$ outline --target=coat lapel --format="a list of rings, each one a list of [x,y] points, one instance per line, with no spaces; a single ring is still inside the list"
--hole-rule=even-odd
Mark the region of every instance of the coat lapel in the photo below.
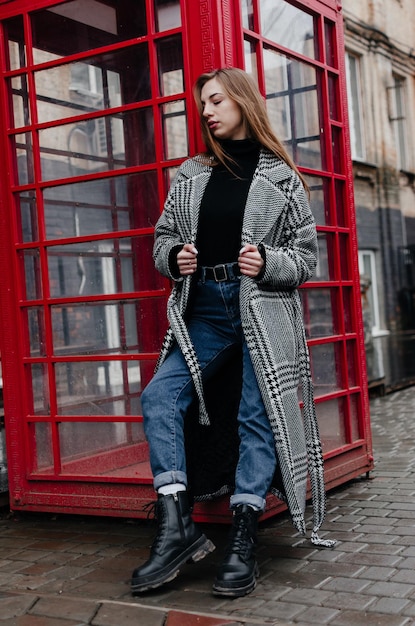
[[[285,180],[291,180],[292,170],[282,161],[276,161],[275,156],[261,149],[258,165],[254,174],[248,195],[243,222],[242,243],[250,243],[256,245],[261,242],[273,227],[286,206],[286,196],[282,191],[279,184]]]

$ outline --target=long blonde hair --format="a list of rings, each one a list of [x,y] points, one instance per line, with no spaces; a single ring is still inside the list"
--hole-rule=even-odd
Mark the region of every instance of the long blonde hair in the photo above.
[[[199,76],[195,83],[193,91],[200,117],[202,137],[207,149],[206,156],[213,156],[215,160],[229,168],[229,160],[221,145],[210,132],[206,120],[203,115],[203,105],[201,99],[201,92],[204,85],[210,80],[215,78],[219,80],[222,85],[226,95],[234,101],[240,108],[247,136],[260,144],[288,164],[298,175],[308,192],[308,185],[287,151],[273,130],[269,120],[264,100],[251,76],[241,69],[233,67],[217,69]]]

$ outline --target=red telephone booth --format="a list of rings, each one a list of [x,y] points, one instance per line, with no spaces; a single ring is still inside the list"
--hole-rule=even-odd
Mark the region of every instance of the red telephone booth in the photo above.
[[[162,208],[169,182],[183,159],[201,149],[198,122],[192,98],[192,83],[200,73],[222,65],[236,65],[253,74],[266,98],[271,120],[310,184],[311,200],[319,231],[320,259],[317,274],[301,291],[315,385],[317,409],[325,456],[327,489],[372,469],[371,443],[360,303],[360,292],[346,110],[342,19],[340,3],[334,0],[15,0],[0,2],[1,88],[0,254],[1,338],[8,465],[11,509],[143,517],[143,506],[154,497],[140,410],[140,392],[151,375],[166,326],[165,305],[170,285],[155,272],[151,256],[154,225]],[[227,502],[198,505],[199,518],[219,521],[227,516]],[[277,500],[270,499],[267,515],[283,508]]]

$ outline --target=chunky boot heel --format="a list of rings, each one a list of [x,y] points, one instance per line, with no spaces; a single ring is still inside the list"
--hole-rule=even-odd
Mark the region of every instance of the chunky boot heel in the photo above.
[[[131,590],[133,594],[139,594],[151,589],[155,589],[172,580],[178,575],[182,565],[190,561],[195,562],[202,559],[216,548],[197,527],[192,520],[187,491],[181,491],[170,495],[158,495],[156,506],[156,516],[158,524],[158,531],[151,548],[149,560],[143,565],[133,571],[131,583]]]
[[[187,562],[188,563],[195,563],[201,560],[207,556],[207,555],[215,550],[215,546],[210,539],[206,539],[204,535],[201,536],[205,538],[205,541],[198,551],[194,554],[192,556]]]
[[[218,572],[213,588],[213,594],[217,596],[236,597],[244,596],[252,592],[256,586],[256,579],[259,575],[259,569],[255,557],[257,540],[256,536],[258,512],[248,505],[241,505],[235,508],[229,541],[224,560]]]

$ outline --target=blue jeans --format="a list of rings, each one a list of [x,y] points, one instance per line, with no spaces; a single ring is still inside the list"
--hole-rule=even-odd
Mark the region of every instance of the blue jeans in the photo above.
[[[257,382],[241,325],[239,302],[240,279],[217,283],[212,280],[198,281],[188,328],[202,371],[203,380],[208,380],[226,361],[234,345],[241,345],[243,358],[243,381],[238,416],[238,432],[240,440],[239,454],[235,480],[235,491],[231,498],[231,509],[240,504],[250,504],[262,511],[265,507],[265,498],[274,474],[277,461],[273,434]],[[155,490],[170,483],[182,483],[187,486],[186,465],[184,438],[184,417],[195,396],[194,386],[187,365],[179,348],[176,344],[142,394],[142,404],[145,433],[149,443],[151,468],[153,473]]]

